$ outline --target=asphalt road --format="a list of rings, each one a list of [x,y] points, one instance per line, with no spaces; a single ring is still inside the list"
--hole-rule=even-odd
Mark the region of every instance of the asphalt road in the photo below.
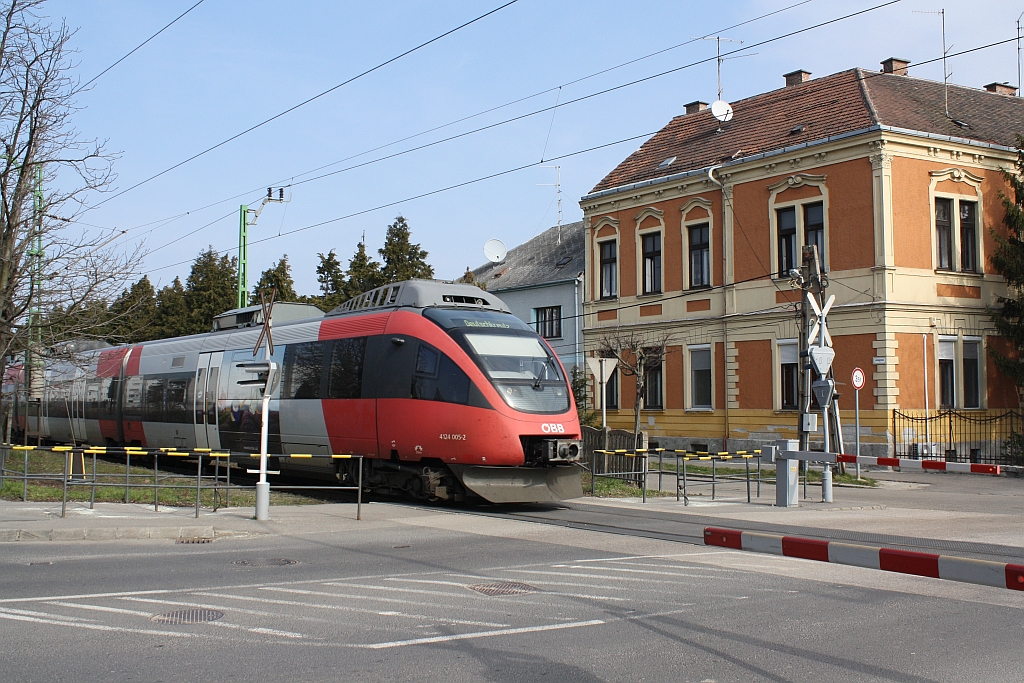
[[[1021,644],[1024,593],[713,548],[686,543],[404,506],[375,505],[378,519],[363,527],[297,528],[291,534],[228,539],[197,545],[150,541],[5,544],[0,559],[0,630],[3,653],[0,680],[21,681],[613,681],[1020,681],[1024,668]],[[189,610],[218,618],[200,623],[161,623],[152,617]],[[488,591],[511,589],[519,593],[489,596]]]

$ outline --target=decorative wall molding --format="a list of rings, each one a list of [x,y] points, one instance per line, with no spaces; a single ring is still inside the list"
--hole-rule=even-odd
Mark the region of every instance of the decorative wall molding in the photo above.
[[[664,222],[664,211],[653,207],[645,207],[638,212],[635,216],[636,225],[638,229],[644,220],[649,217],[655,217],[663,226]]]
[[[928,174],[934,179],[933,184],[938,181],[947,180],[951,180],[955,182],[963,182],[976,187],[981,185],[983,178],[974,174],[967,170],[953,167],[938,171],[932,171]]]
[[[795,174],[768,186],[769,191],[775,193],[781,190],[798,187],[805,185],[812,185],[820,187],[824,185],[826,179],[826,175],[820,175],[804,174]]]
[[[685,217],[690,210],[696,207],[700,207],[706,209],[710,215],[714,204],[709,200],[702,197],[693,197],[684,204],[681,208],[681,215],[685,221]]]
[[[619,220],[608,216],[601,216],[592,222],[592,229],[595,233],[605,226],[608,225],[612,227],[617,231],[619,227]]]

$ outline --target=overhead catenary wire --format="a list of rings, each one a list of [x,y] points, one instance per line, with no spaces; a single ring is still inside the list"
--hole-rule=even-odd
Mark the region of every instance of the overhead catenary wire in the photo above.
[[[553,112],[559,108],[584,101],[700,65],[708,62],[718,60],[718,56],[699,60],[677,67],[569,100],[519,115],[410,148],[319,175],[282,185],[289,188],[312,182],[439,145],[528,118],[542,113]],[[890,0],[865,9],[850,13],[753,43],[745,47],[726,53],[725,56],[757,47],[848,19],[901,2],[901,0]],[[299,178],[313,171],[293,175]],[[235,197],[259,191],[255,189]],[[329,164],[319,168],[326,168],[334,164]]]
[[[282,117],[347,85],[454,33],[502,10],[519,0],[509,0],[504,4],[428,40],[357,74],[264,120],[241,131],[189,157],[118,192],[98,203],[93,208],[100,206],[176,169]]]
[[[126,54],[85,83],[77,88],[75,92],[80,92],[86,88],[147,44],[173,25],[205,1],[206,0],[199,0],[171,21]]]
[[[537,97],[599,76],[701,40],[701,38],[695,38],[598,71],[553,87],[484,110],[363,151],[291,176],[289,187],[306,182],[293,180],[330,167],[407,141]],[[261,191],[264,187],[281,185],[288,179],[281,179],[247,190],[187,212],[176,214],[168,219],[177,219],[222,203]],[[787,6],[720,29],[708,34],[729,30],[752,23],[809,3],[815,0],[803,0]],[[481,128],[435,142],[430,145],[449,141],[488,129]],[[397,155],[390,155],[376,160],[381,161],[422,149],[423,146],[406,150]],[[166,220],[160,219],[128,229],[129,232]],[[552,108],[544,108],[528,115],[532,115],[550,111]],[[499,122],[499,125],[517,120],[524,117],[518,117]],[[688,65],[680,68],[686,68],[709,61],[704,60],[692,65]],[[326,174],[310,180],[314,180],[331,175]],[[351,170],[362,165],[358,165],[341,171]]]

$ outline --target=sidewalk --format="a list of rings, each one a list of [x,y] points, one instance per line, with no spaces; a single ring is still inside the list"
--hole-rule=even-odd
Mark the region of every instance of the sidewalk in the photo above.
[[[284,506],[272,506],[269,521],[255,521],[253,507],[220,508],[217,512],[207,509],[201,510],[200,517],[196,519],[194,507],[176,507],[162,506],[155,512],[152,505],[108,503],[97,503],[92,511],[87,503],[69,502],[65,519],[60,517],[61,503],[8,501],[0,501],[0,542],[29,541],[64,541],[81,540],[104,541],[120,539],[174,539],[183,542],[203,542],[222,537],[250,537],[308,532],[318,530],[366,529],[393,520],[435,513],[410,506],[364,503],[362,509],[363,521],[356,521],[356,507],[354,503]]]
[[[662,515],[685,522],[727,526],[747,522],[827,530],[993,544],[1024,549],[1024,478],[938,473],[876,472],[864,473],[881,481],[878,488],[835,487],[833,504],[820,503],[820,484],[808,485],[808,500],[801,498],[800,508],[774,508],[775,485],[762,484],[761,497],[747,504],[744,482],[719,483],[716,500],[711,502],[709,487],[692,488],[689,507],[671,497],[640,499],[581,498],[570,502]],[[351,503],[271,507],[269,522],[255,521],[252,507],[203,509],[197,520],[192,507],[162,507],[156,513],[151,506],[137,504],[97,503],[94,511],[83,503],[69,503],[66,518],[60,518],[61,503],[0,501],[0,542],[138,539],[172,539],[195,542],[224,537],[250,537],[391,526],[403,520],[422,519],[442,513],[460,513],[460,507],[429,507],[388,503],[363,503],[363,521],[356,521],[356,505]],[[674,478],[665,478],[666,490],[674,488]]]

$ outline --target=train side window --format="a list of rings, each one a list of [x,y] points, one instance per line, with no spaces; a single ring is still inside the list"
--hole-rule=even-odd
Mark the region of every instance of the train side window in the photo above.
[[[134,419],[139,420],[143,419],[143,376],[130,376],[125,379],[123,406],[123,417],[126,419]]]
[[[165,379],[162,377],[151,377],[144,380],[144,406],[143,417],[144,421],[157,422],[163,422],[164,397]]]
[[[281,395],[281,399],[321,399],[321,382],[323,373],[325,342],[317,342],[290,344],[286,347],[284,359],[285,372]]]
[[[106,420],[115,420],[117,417],[116,409],[118,401],[118,390],[120,382],[120,377],[108,377],[102,379],[101,388],[101,397],[98,414],[99,419]]]
[[[362,394],[362,387],[366,341],[365,337],[334,339],[331,355],[328,388],[328,398],[360,398]]]
[[[184,423],[190,422],[190,412],[187,408],[190,380],[188,376],[179,375],[167,378],[166,383],[166,403],[165,422]]]
[[[411,389],[411,397],[415,399],[428,400],[468,405],[470,401],[470,381],[467,375],[448,357],[432,347],[421,342],[418,350],[416,366]]]

